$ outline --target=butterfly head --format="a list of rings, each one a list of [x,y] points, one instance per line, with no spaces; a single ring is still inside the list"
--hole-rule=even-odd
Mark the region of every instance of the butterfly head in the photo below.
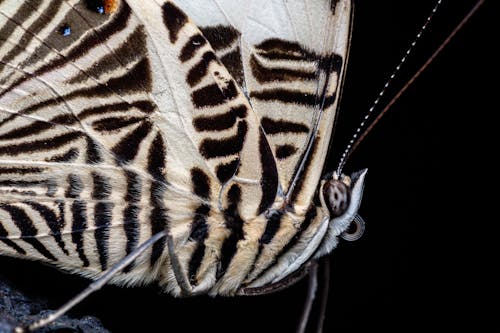
[[[361,203],[367,169],[364,169],[349,176],[343,175],[339,175],[335,172],[322,181],[319,195],[323,211],[330,219],[328,230],[322,245],[318,250],[318,255],[320,256],[330,252],[336,245],[336,237],[345,234],[352,222],[357,223],[357,213]]]

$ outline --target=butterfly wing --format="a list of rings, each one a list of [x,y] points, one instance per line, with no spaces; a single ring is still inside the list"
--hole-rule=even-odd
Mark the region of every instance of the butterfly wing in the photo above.
[[[350,31],[351,10],[350,1],[319,1],[267,1],[263,0],[245,1],[219,0],[207,1],[202,8],[195,0],[183,0],[178,3],[194,20],[214,47],[218,55],[250,99],[253,108],[258,115],[277,162],[281,187],[285,196],[294,202],[295,206],[307,209],[317,186],[328,148],[338,103],[347,54]]]
[[[196,0],[183,0],[178,3],[193,19],[213,46],[218,56],[238,82],[249,99],[253,109],[257,113],[276,160],[282,194],[291,210],[306,221],[310,221],[312,201],[318,186],[329,145],[336,114],[348,51],[351,22],[351,1],[320,0],[316,1],[298,0],[289,1],[277,0],[212,0],[204,2],[203,8]],[[320,231],[319,223],[305,223],[297,228],[295,219],[284,219],[268,220],[268,226],[262,241],[265,245],[259,255],[248,281],[261,276],[266,269],[269,273],[253,285],[261,285],[274,279],[292,263],[295,268],[307,259],[315,248],[313,239]]]
[[[103,16],[88,10],[82,1],[7,1],[0,3],[0,164],[0,252],[52,262],[62,267],[93,276],[109,267],[154,233],[167,227],[178,243],[189,245],[192,239],[206,237],[205,229],[212,227],[228,233],[226,225],[207,226],[206,217],[232,204],[241,218],[251,219],[273,203],[277,187],[276,168],[270,148],[248,101],[194,24],[171,2],[122,1],[114,15]],[[165,242],[160,242],[140,258],[124,281],[137,282],[157,277],[161,257],[166,258]],[[180,259],[190,257],[197,247],[191,244]],[[220,251],[222,240],[214,239],[214,258]],[[68,25],[72,29],[68,37],[59,31]]]

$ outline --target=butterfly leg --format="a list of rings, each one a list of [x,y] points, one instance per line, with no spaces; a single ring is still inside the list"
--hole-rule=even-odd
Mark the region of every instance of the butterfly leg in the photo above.
[[[187,274],[185,274],[178,257],[176,253],[175,253],[173,237],[170,235],[168,235],[168,242],[167,240],[170,261],[173,272],[176,279],[177,283],[181,290],[181,296],[187,296],[192,295],[193,288],[188,278]]]
[[[330,278],[330,256],[326,256],[321,258],[321,262],[322,270],[320,279],[321,279],[318,303],[320,308],[319,309],[317,318],[316,333],[323,333],[323,328],[326,312],[327,303],[329,294]]]
[[[308,290],[299,325],[297,329],[297,333],[304,333],[308,326],[314,302],[319,306],[318,311],[316,314],[316,333],[322,333],[325,316],[329,290],[330,276],[330,268],[329,257],[320,258],[319,262],[314,262],[310,270],[309,277]]]
[[[306,297],[298,327],[296,333],[304,333],[307,327],[309,320],[313,304],[315,299],[318,286],[318,262],[313,262],[309,271],[308,282],[308,288]]]
[[[14,331],[16,333],[32,332],[42,327],[47,325],[56,320],[76,305],[78,304],[94,292],[100,289],[117,274],[130,264],[147,249],[162,238],[167,236],[167,231],[158,232],[117,263],[102,276],[91,284],[85,289],[70,300],[65,304],[50,315],[35,322],[25,327],[16,327]]]

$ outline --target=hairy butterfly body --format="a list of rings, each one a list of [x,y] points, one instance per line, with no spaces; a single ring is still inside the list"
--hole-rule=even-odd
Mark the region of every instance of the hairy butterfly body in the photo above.
[[[282,284],[310,260],[330,252],[355,216],[361,200],[365,171],[349,177],[333,175],[329,180],[320,180],[334,122],[347,55],[352,10],[350,1],[208,1],[201,6],[195,1],[106,1],[102,10],[89,10],[89,1],[0,1],[0,238],[0,254],[45,262],[96,279],[156,233],[167,229],[166,235],[113,278],[114,283],[131,285],[159,282],[169,294],[186,296],[197,294],[226,295],[269,292],[273,285]]]

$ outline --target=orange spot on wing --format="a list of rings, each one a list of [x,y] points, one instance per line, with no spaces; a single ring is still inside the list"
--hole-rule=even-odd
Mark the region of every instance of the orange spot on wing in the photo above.
[[[115,12],[117,10],[119,3],[120,0],[105,0],[104,3],[105,14],[111,14]]]

